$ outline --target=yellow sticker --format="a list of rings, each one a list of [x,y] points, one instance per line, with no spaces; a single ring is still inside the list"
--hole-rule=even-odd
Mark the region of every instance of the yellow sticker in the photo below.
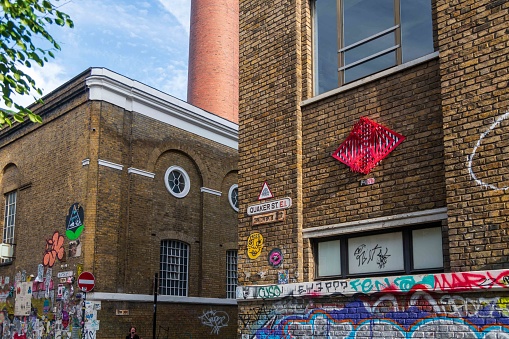
[[[263,237],[260,233],[256,232],[254,233],[253,233],[249,236],[247,245],[248,251],[248,255],[250,259],[255,259],[260,255],[263,248]]]

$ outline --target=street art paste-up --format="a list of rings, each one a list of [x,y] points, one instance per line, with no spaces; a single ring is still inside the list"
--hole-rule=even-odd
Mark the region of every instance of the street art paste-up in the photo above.
[[[60,235],[58,231],[55,231],[51,239],[46,239],[46,246],[43,258],[43,265],[47,267],[53,267],[57,258],[61,261],[64,259],[65,254],[65,250],[63,245],[64,243],[64,236]]]
[[[288,270],[278,271],[278,284],[288,284],[289,280],[289,272]]]
[[[80,257],[81,255],[82,245],[80,239],[77,239],[77,240],[69,242],[69,247],[68,256],[71,257]]]
[[[273,267],[277,267],[281,265],[283,261],[283,255],[281,249],[277,248],[275,248],[271,250],[268,256],[268,260],[269,264]]]
[[[84,229],[83,220],[84,222],[84,211],[82,206],[78,203],[74,203],[70,208],[67,216],[66,217],[66,235],[69,240],[76,240],[82,233]]]
[[[260,233],[256,232],[250,235],[247,243],[248,255],[250,259],[255,259],[259,257],[263,248],[263,237]]]

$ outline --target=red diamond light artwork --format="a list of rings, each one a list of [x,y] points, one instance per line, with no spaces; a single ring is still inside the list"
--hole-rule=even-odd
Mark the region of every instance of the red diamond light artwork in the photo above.
[[[367,174],[383,159],[403,141],[405,137],[365,117],[361,117],[359,122],[355,124],[352,130],[347,138],[332,155],[336,159],[349,166],[352,171]]]

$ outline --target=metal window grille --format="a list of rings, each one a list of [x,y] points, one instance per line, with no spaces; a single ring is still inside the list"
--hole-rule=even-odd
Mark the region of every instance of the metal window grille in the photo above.
[[[227,258],[226,263],[227,261],[226,273],[227,271],[226,290],[227,298],[234,299],[236,298],[237,276],[237,250],[228,250],[226,254]]]
[[[183,296],[187,296],[188,284],[189,251],[189,245],[180,241],[172,240],[164,240],[161,242],[160,255],[160,278],[159,293],[162,295]]]

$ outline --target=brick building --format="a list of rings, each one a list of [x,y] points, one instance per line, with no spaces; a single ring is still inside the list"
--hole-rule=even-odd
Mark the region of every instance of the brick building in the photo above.
[[[251,0],[240,2],[239,190],[240,194],[239,255],[237,300],[239,309],[239,338],[384,338],[433,337],[442,338],[509,338],[509,235],[509,177],[508,164],[509,70],[509,1],[384,0],[319,0],[275,1]]]
[[[42,116],[44,124],[22,124],[0,131],[0,181],[5,202],[0,271],[2,338],[78,338],[81,332],[83,300],[86,296],[84,335],[91,338],[123,338],[131,325],[137,326],[140,336],[146,339],[153,337],[154,283],[157,274],[159,285],[157,303],[157,323],[155,335],[159,338],[204,338],[213,337],[232,338],[236,336],[237,312],[235,296],[237,240],[237,156],[238,128],[236,124],[135,81],[101,68],[91,68],[63,85],[44,98],[44,105],[33,106],[34,111]],[[96,280],[93,290],[83,295],[77,285],[80,272],[92,272]]]

